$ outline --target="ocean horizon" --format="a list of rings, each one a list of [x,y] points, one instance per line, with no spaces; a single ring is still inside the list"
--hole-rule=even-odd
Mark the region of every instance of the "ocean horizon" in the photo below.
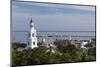
[[[95,39],[95,33],[97,32],[93,31],[37,31],[37,36],[38,42],[42,41],[42,39],[44,39],[49,43],[51,43],[57,39],[68,40],[70,35],[72,39],[75,40],[86,40]],[[28,35],[28,31],[12,31],[12,38],[11,36],[12,42],[16,42],[27,43],[29,38]]]

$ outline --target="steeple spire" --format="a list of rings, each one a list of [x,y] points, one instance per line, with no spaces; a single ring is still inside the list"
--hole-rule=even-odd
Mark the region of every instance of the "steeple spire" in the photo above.
[[[31,17],[30,23],[34,22],[33,21]]]
[[[32,18],[30,20],[30,27],[34,27],[34,24]]]

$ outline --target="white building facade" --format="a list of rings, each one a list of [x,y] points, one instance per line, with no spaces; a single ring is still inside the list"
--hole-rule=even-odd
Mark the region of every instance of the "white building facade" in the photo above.
[[[36,29],[34,28],[34,24],[32,18],[30,21],[30,28],[29,35],[28,44],[28,48],[32,48],[32,49],[36,47],[38,47],[37,44],[37,40],[36,33]]]

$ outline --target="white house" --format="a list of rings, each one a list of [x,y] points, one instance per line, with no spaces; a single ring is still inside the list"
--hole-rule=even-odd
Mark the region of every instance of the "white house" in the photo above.
[[[30,21],[30,27],[29,36],[28,43],[27,47],[29,48],[33,48],[38,47],[37,44],[37,40],[36,33],[36,29],[34,28],[34,24],[32,18]]]
[[[85,46],[88,42],[87,41],[85,42],[84,40],[81,44],[81,48],[87,48]]]
[[[69,38],[70,42],[72,39],[72,37],[70,35]]]

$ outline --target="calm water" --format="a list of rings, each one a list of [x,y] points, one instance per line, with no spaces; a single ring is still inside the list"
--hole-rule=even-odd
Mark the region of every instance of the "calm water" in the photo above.
[[[75,40],[89,40],[93,38],[95,38],[95,31],[40,31],[36,33],[38,34],[37,35],[38,41],[42,41],[43,38],[45,38],[47,42],[51,43],[52,42],[56,39],[68,39],[70,35],[72,39]],[[18,33],[18,31],[14,31],[13,33],[12,31],[12,42],[22,42],[27,43],[28,37],[28,32],[23,32],[19,31]]]

